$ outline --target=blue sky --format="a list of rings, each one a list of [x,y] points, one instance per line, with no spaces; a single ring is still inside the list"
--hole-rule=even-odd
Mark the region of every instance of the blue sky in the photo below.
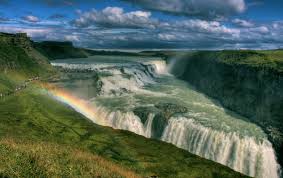
[[[78,46],[92,48],[114,48],[137,49],[141,48],[146,49],[174,48],[197,49],[237,49],[241,48],[262,49],[266,49],[283,48],[283,0],[200,0],[196,1],[192,0],[79,0],[0,0],[0,31],[12,33],[25,32],[36,41],[50,40],[67,41],[71,41]]]

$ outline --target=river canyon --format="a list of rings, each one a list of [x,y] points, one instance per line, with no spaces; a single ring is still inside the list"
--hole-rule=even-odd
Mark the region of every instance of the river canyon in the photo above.
[[[92,57],[80,59],[69,59],[52,61],[52,65],[58,68],[61,72],[60,76],[50,82],[51,87],[49,86],[46,91],[54,98],[65,103],[95,123],[100,125],[107,126],[117,129],[127,130],[148,138],[158,139],[172,144],[189,152],[225,165],[241,173],[254,177],[265,178],[280,178],[280,167],[278,163],[274,149],[265,132],[258,126],[247,119],[228,109],[221,106],[219,102],[198,91],[187,82],[177,79],[174,75],[170,73],[170,68],[174,64],[167,64],[166,61],[159,58],[149,57],[107,56],[92,56]]]

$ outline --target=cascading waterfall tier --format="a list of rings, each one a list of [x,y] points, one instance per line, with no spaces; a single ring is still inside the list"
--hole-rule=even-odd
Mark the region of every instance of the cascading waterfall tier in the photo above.
[[[247,175],[262,178],[279,178],[279,172],[280,168],[277,163],[275,154],[272,146],[261,129],[253,124],[239,119],[226,113],[224,109],[216,105],[203,95],[195,91],[171,76],[172,77],[168,79],[165,61],[151,60],[139,63],[135,62],[131,63],[125,63],[121,62],[113,63],[97,63],[88,61],[84,63],[83,62],[56,61],[53,65],[71,69],[88,69],[102,73],[107,73],[107,75],[101,75],[100,79],[103,83],[100,96],[84,101],[77,102],[80,100],[75,98],[67,99],[72,95],[70,91],[68,97],[59,92],[53,92],[57,99],[68,104],[97,124],[130,131],[148,138],[153,138],[155,132],[154,128],[159,127],[155,121],[161,118],[154,112],[147,113],[146,118],[141,118],[134,114],[133,109],[137,106],[152,106],[161,100],[168,102],[179,102],[189,109],[193,116],[186,114],[175,116],[166,117],[167,124],[161,135],[160,140],[171,143],[196,155],[215,161]],[[157,82],[157,78],[162,80]],[[118,100],[119,106],[116,106]]]
[[[228,166],[235,170],[254,177],[263,177],[278,178],[278,163],[277,165],[275,154],[271,144],[268,140],[258,141],[250,137],[241,137],[234,133],[229,133],[221,132],[208,128],[204,127],[199,124],[197,124],[191,119],[181,117],[177,118],[171,118],[168,125],[164,131],[162,138],[162,140],[173,144],[190,152],[215,161]]]
[[[152,123],[155,115],[151,113],[149,114],[145,124],[143,124],[138,116],[137,116],[132,112],[111,111],[109,111],[102,107],[96,107],[96,115],[99,115],[100,118],[104,118],[103,125],[108,126],[109,126],[116,129],[127,130],[146,137],[151,139]]]
[[[197,123],[192,119],[181,117],[171,117],[169,122],[162,135],[161,140],[175,145],[192,153],[217,162],[227,166],[237,171],[253,177],[264,178],[268,177],[271,178],[279,178],[279,166],[277,163],[275,154],[271,144],[267,139],[259,141],[251,137],[242,137],[234,133],[227,133],[215,130],[203,126]],[[132,112],[110,111],[101,107],[98,109],[99,117],[105,118],[106,122],[103,122],[108,126],[117,129],[127,130],[151,139],[152,126],[155,114],[150,113],[144,125],[140,118]]]

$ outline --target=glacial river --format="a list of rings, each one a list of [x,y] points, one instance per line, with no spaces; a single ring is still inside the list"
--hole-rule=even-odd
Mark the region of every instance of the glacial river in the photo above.
[[[279,178],[279,168],[273,148],[266,135],[261,128],[242,117],[220,106],[217,102],[197,91],[191,86],[185,82],[177,79],[169,73],[165,61],[157,58],[114,56],[94,56],[86,59],[77,59],[57,60],[52,62],[52,65],[66,69],[66,73],[62,74],[62,79],[53,83],[61,90],[54,92],[50,92],[52,96],[59,100],[68,104],[97,124],[130,131],[149,138],[156,138],[173,144],[192,153],[225,165],[237,171],[253,177],[264,178]],[[169,103],[173,105],[185,107],[187,111],[171,115],[167,119],[165,126],[159,125],[157,114],[154,110],[147,110],[145,122],[133,111],[138,108],[152,108],[161,103]]]

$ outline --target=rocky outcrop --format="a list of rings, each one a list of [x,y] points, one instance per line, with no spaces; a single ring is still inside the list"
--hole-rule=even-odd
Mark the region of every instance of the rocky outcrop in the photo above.
[[[262,127],[268,135],[278,154],[281,165],[283,165],[283,89],[283,74],[279,69],[283,67],[279,64],[275,67],[269,64],[275,61],[268,61],[267,56],[261,53],[253,52],[232,52],[199,52],[187,58],[180,59],[181,66],[177,60],[172,70],[180,78],[187,81],[200,91],[221,102],[223,106],[240,114],[245,116],[251,121]],[[248,59],[259,59],[249,63],[245,60]],[[266,62],[264,63],[255,63],[261,60]]]
[[[151,107],[139,107],[134,109],[134,114],[138,116],[141,120],[143,124],[145,124],[148,118],[149,114],[153,114],[155,115],[153,120],[152,129],[152,137],[155,138],[160,139],[165,128],[168,124],[169,118],[175,115],[185,113],[188,111],[186,107],[171,103],[158,103]]]
[[[158,103],[160,104],[156,104],[155,107],[161,111],[162,111],[162,113],[167,120],[169,120],[171,116],[173,116],[175,114],[179,114],[188,112],[188,109],[186,107],[170,103]]]
[[[26,33],[20,33],[12,34],[4,33],[0,33],[0,44],[12,45],[20,47],[27,49],[30,49],[32,45],[31,46],[31,41],[29,37],[28,37]]]

